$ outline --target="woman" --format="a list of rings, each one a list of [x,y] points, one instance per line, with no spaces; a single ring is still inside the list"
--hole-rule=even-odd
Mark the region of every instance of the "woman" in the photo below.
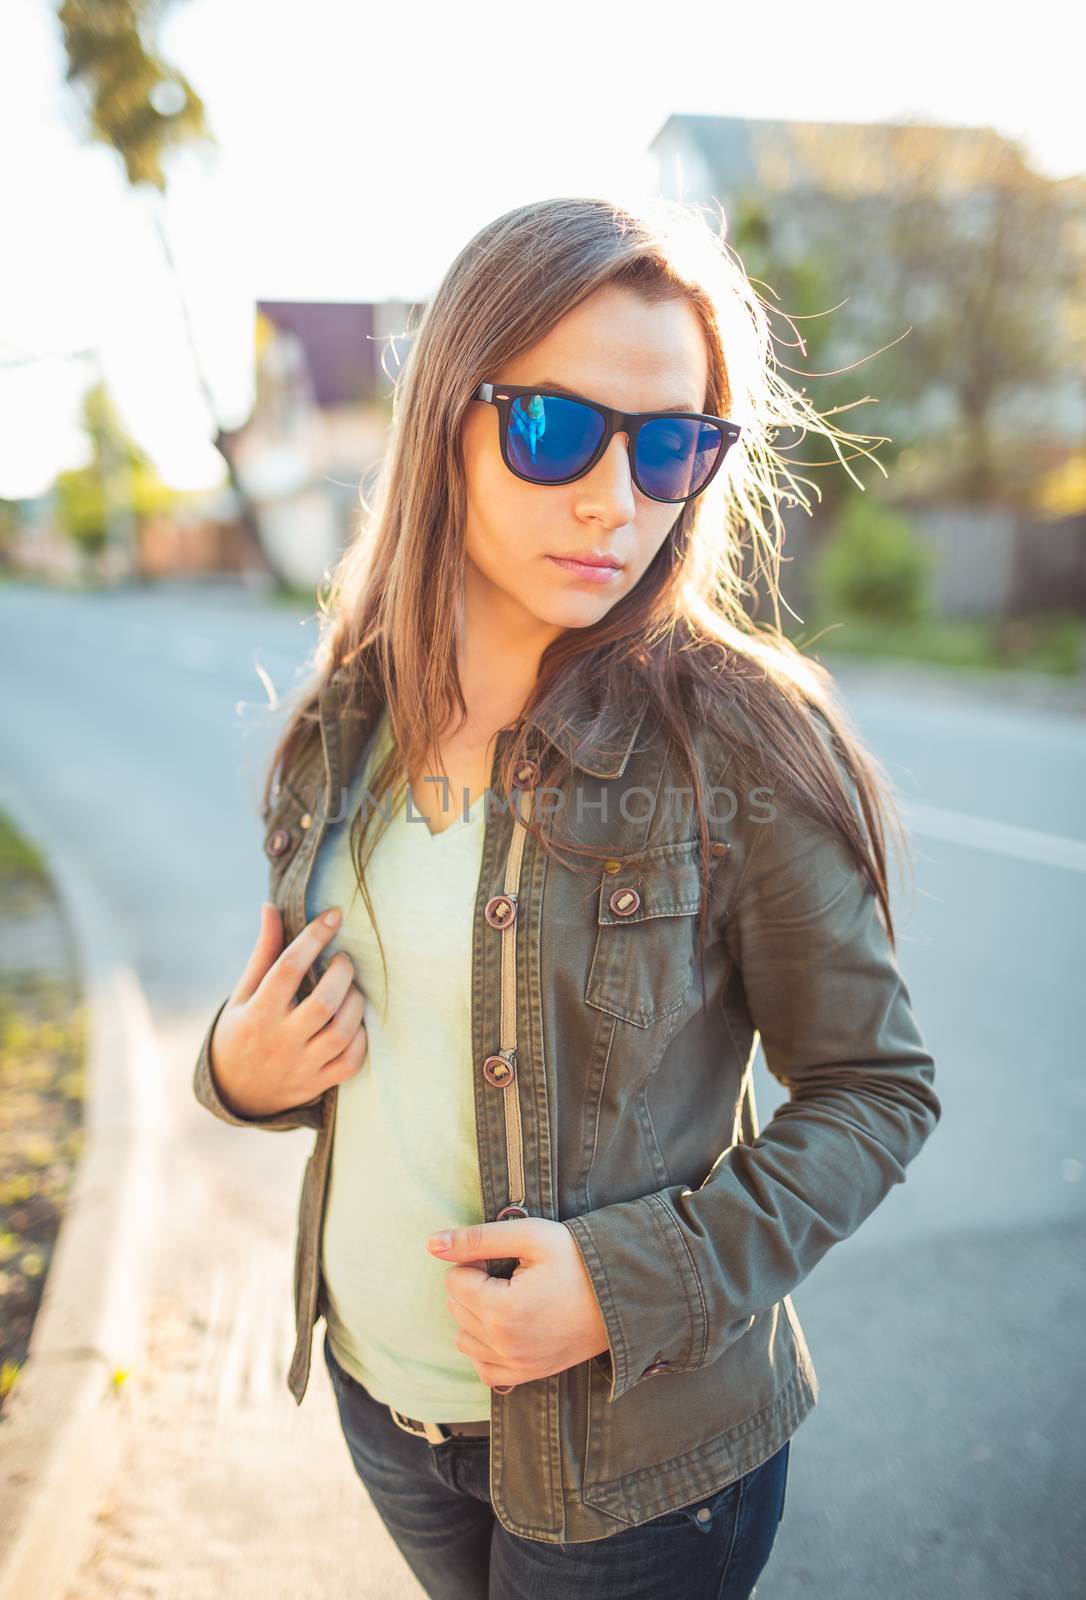
[[[349,1452],[374,1506],[430,1596],[749,1596],[781,1521],[790,1436],[816,1402],[817,1378],[789,1294],[833,1244],[851,1234],[897,1181],[939,1120],[933,1073],[895,958],[881,811],[891,812],[886,781],[833,700],[828,673],[747,613],[746,556],[776,599],[783,499],[804,494],[772,440],[794,426],[868,453],[871,440],[839,431],[776,375],[764,305],[701,214],[663,203],[638,211],[583,197],[526,205],[484,228],[457,257],[427,310],[396,398],[392,442],[368,525],[333,575],[314,681],[300,695],[274,755],[263,806],[272,886],[251,960],[209,1027],[195,1072],[197,1098],[238,1125],[319,1130],[302,1191],[294,1276],[298,1341],[288,1381],[301,1403],[316,1318]],[[759,1135],[749,1072],[758,1038],[790,1097]]]

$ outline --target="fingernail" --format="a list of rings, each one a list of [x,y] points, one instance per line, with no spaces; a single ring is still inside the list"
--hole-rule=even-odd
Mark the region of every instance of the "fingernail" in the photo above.
[[[451,1245],[451,1236],[448,1232],[432,1235],[427,1241],[427,1245],[431,1250],[440,1252],[448,1249]]]
[[[339,919],[340,913],[338,908],[326,912],[323,917],[323,922],[328,926],[335,926]]]

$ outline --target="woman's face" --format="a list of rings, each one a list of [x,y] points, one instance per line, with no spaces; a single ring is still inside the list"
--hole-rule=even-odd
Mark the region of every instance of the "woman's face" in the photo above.
[[[503,463],[499,442],[500,417],[495,407],[478,401],[468,406],[462,434],[467,481],[466,553],[469,594],[507,612],[510,623],[551,634],[595,624],[635,586],[652,561],[683,508],[644,497],[631,480],[627,435],[616,432],[596,467],[575,482],[554,486],[533,485],[515,476]],[[704,411],[709,367],[702,326],[690,303],[683,298],[651,303],[627,288],[605,286],[568,314],[541,341],[486,376],[497,384],[553,386],[629,413],[676,407]],[[570,554],[612,556],[622,565],[603,581],[586,577],[553,559]]]

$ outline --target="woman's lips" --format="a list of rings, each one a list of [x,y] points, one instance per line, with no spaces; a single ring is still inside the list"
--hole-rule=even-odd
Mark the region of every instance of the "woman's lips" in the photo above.
[[[548,555],[546,559],[584,580],[599,584],[608,582],[618,576],[622,568],[617,566],[594,564]]]

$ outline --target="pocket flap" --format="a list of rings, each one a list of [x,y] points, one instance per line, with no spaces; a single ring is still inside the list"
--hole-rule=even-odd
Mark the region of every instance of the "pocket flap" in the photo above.
[[[701,902],[701,862],[699,841],[694,839],[649,848],[641,852],[636,862],[604,875],[599,894],[598,921],[600,925],[629,925],[658,917],[697,913]],[[633,910],[622,912],[621,891],[631,889],[636,892],[639,902]]]

